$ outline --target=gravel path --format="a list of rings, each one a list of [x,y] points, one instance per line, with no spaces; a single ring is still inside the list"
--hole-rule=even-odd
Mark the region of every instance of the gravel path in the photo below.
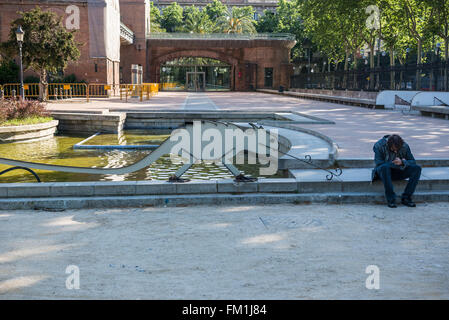
[[[250,207],[237,206],[80,210],[59,212],[25,211],[0,212],[0,299],[247,299],[449,299],[449,203],[444,203],[422,204],[416,209],[401,207],[393,210],[381,205],[317,205],[303,206],[285,205]],[[380,290],[368,290],[364,284],[369,275],[364,272],[368,265],[377,265],[380,271]],[[80,290],[66,289],[66,268],[75,264],[80,270]]]

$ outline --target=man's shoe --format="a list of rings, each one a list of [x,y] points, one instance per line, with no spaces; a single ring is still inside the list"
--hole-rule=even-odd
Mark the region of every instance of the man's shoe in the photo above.
[[[393,200],[392,202],[388,202],[388,204],[387,204],[389,208],[397,208],[397,206],[395,202]]]
[[[410,199],[403,198],[401,202],[404,205],[408,207],[416,207],[416,204]]]

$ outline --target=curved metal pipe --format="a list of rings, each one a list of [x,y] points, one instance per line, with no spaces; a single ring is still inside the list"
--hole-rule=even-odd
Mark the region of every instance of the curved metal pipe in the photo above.
[[[0,175],[2,175],[6,173],[11,171],[20,169],[25,170],[33,174],[39,184],[41,181],[38,175],[32,170],[28,168],[19,166],[17,166],[15,167],[9,168],[1,172],[0,171]]]

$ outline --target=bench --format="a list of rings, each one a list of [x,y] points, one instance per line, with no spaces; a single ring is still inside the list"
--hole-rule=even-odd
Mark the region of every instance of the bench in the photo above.
[[[383,106],[377,105],[375,99],[365,99],[349,97],[337,96],[319,94],[311,93],[305,93],[288,91],[280,92],[275,90],[267,89],[257,89],[257,91],[266,93],[277,94],[295,97],[305,99],[309,99],[313,100],[322,101],[347,105],[357,106],[370,108],[377,109],[383,109]]]
[[[430,116],[434,118],[436,117],[443,118],[447,120],[449,120],[449,107],[445,106],[411,106],[412,110],[416,110],[420,112],[422,116]]]

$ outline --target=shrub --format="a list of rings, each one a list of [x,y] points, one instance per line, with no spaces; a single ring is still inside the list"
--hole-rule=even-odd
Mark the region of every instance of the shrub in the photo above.
[[[19,66],[13,61],[15,60],[3,60],[1,61],[0,62],[0,84],[11,83],[16,83],[20,80],[18,78],[19,72]]]
[[[0,107],[0,124],[5,121],[7,120],[7,112],[6,108]]]
[[[45,105],[38,101],[34,100],[26,100],[22,101],[19,99],[14,98],[10,99],[6,99],[0,100],[0,122],[13,119],[22,119],[32,117],[47,117],[51,114],[45,109]]]

